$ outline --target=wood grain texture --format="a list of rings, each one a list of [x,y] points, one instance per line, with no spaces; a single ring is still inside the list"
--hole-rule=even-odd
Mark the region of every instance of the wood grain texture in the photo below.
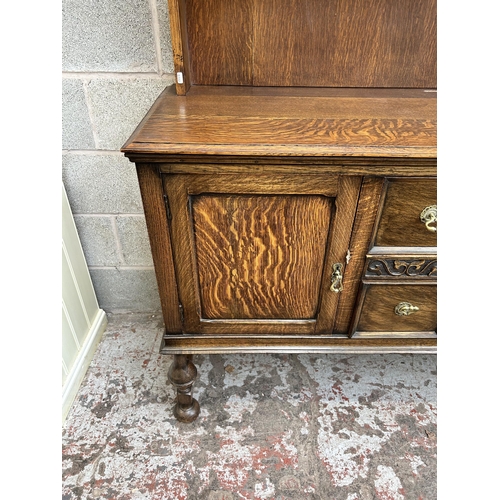
[[[283,195],[306,194],[327,196],[331,197],[337,195],[339,188],[339,175],[312,175],[308,173],[299,176],[288,173],[270,175],[263,172],[262,174],[232,175],[221,175],[189,176],[188,195],[197,195],[203,193],[219,193],[228,192],[248,195],[253,194],[264,195],[268,194]]]
[[[200,85],[252,85],[253,45],[253,0],[239,0],[235,1],[219,0],[190,0],[185,2],[187,21],[187,33],[191,59],[192,83]]]
[[[216,353],[267,353],[271,352],[282,353],[353,353],[362,354],[387,352],[392,353],[436,353],[437,338],[409,338],[401,337],[393,338],[389,337],[379,338],[364,337],[352,338],[334,336],[302,335],[279,336],[269,335],[258,336],[252,335],[194,335],[172,336],[166,335],[163,339],[160,353],[166,354],[201,353],[211,354]]]
[[[389,179],[387,186],[387,190],[374,243],[376,246],[435,247],[437,243],[437,233],[429,231],[420,219],[420,214],[425,207],[437,204],[437,184],[436,179]]]
[[[329,0],[291,0],[284,3],[278,0],[256,0],[254,67],[253,85],[341,87],[411,87],[432,88],[436,87],[436,0],[422,1],[406,0],[395,2],[391,0],[341,0],[333,2]]]
[[[170,333],[182,332],[182,326],[179,308],[179,300],[177,290],[177,283],[174,269],[173,256],[170,238],[170,229],[163,197],[163,188],[160,174],[154,165],[137,164],[137,172],[148,233],[154,263],[162,310],[166,331]]]
[[[316,316],[323,263],[332,209],[332,199],[320,196],[247,196],[237,195],[229,196],[214,195],[193,197],[192,203],[197,265],[201,299],[202,317],[210,319],[265,319],[310,319]]]
[[[358,335],[362,332],[389,333],[406,333],[415,335],[422,334],[435,334],[437,327],[437,288],[435,284],[366,284],[362,307],[358,323],[355,329]],[[418,311],[408,316],[399,316],[395,314],[394,309],[401,302],[408,302],[418,307]]]
[[[397,140],[399,146],[424,146],[429,142],[434,126],[433,122],[420,119],[408,119],[404,121],[397,118],[380,118],[376,117],[364,118],[357,117],[343,118],[319,118],[291,116],[287,117],[279,116],[269,117],[241,115],[235,116],[211,116],[209,122],[205,116],[190,116],[188,124],[182,121],[175,125],[171,120],[161,122],[160,134],[152,128],[150,142],[158,142],[166,137],[175,142],[183,137],[184,141],[189,140],[188,144],[240,144],[248,145],[256,143],[271,144],[293,146],[296,150],[298,145],[305,146],[347,143],[351,146],[390,146]]]
[[[199,324],[200,308],[196,293],[197,287],[195,279],[196,274],[194,244],[191,219],[188,207],[189,199],[185,182],[185,176],[163,176],[164,191],[167,197],[172,217],[171,224],[172,246],[174,258],[174,264],[179,286],[178,292],[180,301],[183,307],[183,332],[196,332]]]
[[[196,325],[195,329],[185,332],[190,333],[197,333],[209,335],[256,335],[260,334],[265,336],[268,335],[309,335],[315,332],[316,321],[297,319],[293,320],[273,319],[258,319],[210,320],[202,319]]]
[[[383,179],[374,177],[363,178],[363,182],[357,206],[356,217],[349,246],[351,258],[345,268],[344,279],[345,288],[340,297],[335,323],[334,333],[347,333],[348,331],[358,292],[360,280],[365,262],[365,258],[372,236],[381,196],[383,184]]]
[[[336,214],[332,222],[323,273],[323,281],[321,289],[319,313],[315,332],[319,334],[332,333],[340,298],[344,292],[349,294],[354,283],[345,281],[343,276],[343,291],[339,293],[331,291],[333,265],[339,263],[343,266],[341,274],[345,275],[347,253],[353,227],[362,179],[357,176],[340,176],[339,181],[339,190],[335,202]]]
[[[166,327],[160,352],[185,356],[176,358],[177,369],[188,372],[192,353],[251,352],[327,352],[347,353],[398,352],[436,352],[436,293],[434,265],[437,239],[419,220],[423,207],[436,203],[437,122],[436,115],[436,0],[168,0],[175,70],[183,72],[185,83],[165,89],[122,150],[137,166]],[[330,291],[332,264],[343,263],[343,291],[339,294]],[[194,374],[180,381],[180,402],[191,409],[190,385]],[[405,318],[394,314],[394,306],[405,300],[421,308]],[[169,219],[162,194],[167,194]]]
[[[253,94],[251,89],[247,89],[247,94],[212,92],[206,88],[202,91],[193,91],[201,87],[193,87],[187,96],[177,96],[171,92],[163,92],[152,112],[122,149],[129,158],[135,154],[229,155],[234,156],[250,155],[273,156],[353,156],[427,158],[435,158],[437,140],[436,117],[436,100],[427,97],[401,97],[401,92],[390,98],[385,91],[380,94],[374,89],[369,97],[343,96],[319,97],[304,89],[302,97],[288,94],[267,96]]]
[[[183,75],[183,83],[178,83],[177,78],[175,86],[177,95],[186,95],[191,85],[190,64],[190,55],[188,45],[188,39],[186,27],[186,19],[185,4],[184,0],[167,0],[169,13],[171,41],[175,73],[181,72]]]
[[[174,86],[169,86],[166,91],[166,100],[162,100],[162,115],[173,117],[182,114],[196,117],[213,116],[244,116],[266,118],[285,117],[309,119],[339,117],[344,119],[372,117],[391,119],[397,118],[408,119],[424,119],[435,118],[436,102],[436,92],[412,89],[359,89],[263,88],[219,86],[196,86],[191,88],[187,96],[176,98]]]
[[[189,423],[195,420],[198,416],[200,412],[200,407],[198,401],[192,397],[192,388],[197,375],[197,370],[193,362],[193,355],[176,354],[170,367],[168,373],[168,377],[169,381],[176,390],[176,403],[173,412],[175,417],[181,422]]]
[[[280,0],[183,0],[186,6],[188,44],[192,61],[193,82],[202,85],[300,86],[313,87],[405,87],[436,88],[436,1],[393,0],[288,0],[284,2]]]
[[[188,333],[253,334],[287,334],[332,333],[338,296],[329,290],[333,263],[344,261],[346,255],[362,178],[346,176],[339,181],[338,176],[324,175],[279,176],[261,175],[238,176],[216,175],[167,175],[164,183],[172,214],[172,235],[180,298],[184,308],[184,331]],[[250,277],[250,271],[260,269],[251,250],[261,248],[266,246],[269,261],[255,283]],[[281,290],[283,278],[300,288],[292,291]],[[300,247],[309,254],[307,258],[295,253]],[[247,305],[260,298],[270,303]],[[319,293],[315,282],[317,274],[321,276]],[[271,283],[262,283],[268,274],[273,275]],[[241,281],[237,286],[233,279],[233,270]],[[280,268],[271,270],[271,263],[280,263]],[[236,262],[235,256],[239,251],[243,260]],[[223,305],[223,298],[230,299],[230,303]],[[326,239],[325,235],[329,230],[332,234]],[[302,297],[306,293],[312,292],[312,296]],[[223,268],[228,272],[221,278]],[[243,291],[247,294],[240,303]],[[241,247],[239,240],[245,243],[245,248]],[[242,212],[234,218],[237,209]],[[256,210],[254,217],[248,214]],[[219,306],[224,312],[217,312]],[[202,289],[209,283],[207,290]]]
[[[297,175],[310,174],[343,174],[347,172],[351,175],[379,176],[422,177],[428,177],[436,174],[436,166],[435,161],[418,162],[412,161],[383,161],[379,158],[367,158],[362,161],[358,158],[288,158],[278,158],[273,161],[268,158],[255,157],[245,160],[232,159],[230,164],[227,158],[220,158],[220,163],[212,163],[212,158],[192,158],[193,163],[186,163],[186,158],[172,159],[172,157],[166,158],[159,155],[158,166],[162,173],[175,174],[238,174],[243,176],[262,173],[277,175],[288,173],[293,173]]]

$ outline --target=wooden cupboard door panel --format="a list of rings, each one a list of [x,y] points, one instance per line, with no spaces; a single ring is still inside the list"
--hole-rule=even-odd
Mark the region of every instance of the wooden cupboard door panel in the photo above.
[[[333,263],[345,263],[362,179],[356,176],[320,175],[201,175],[175,174],[164,176],[164,187],[168,202],[178,290],[184,314],[183,331],[187,333],[228,334],[332,334],[340,294],[330,291]]]
[[[207,195],[192,197],[192,211],[195,241],[195,255],[199,279],[202,318],[210,319],[313,319],[316,314],[330,221],[332,214],[332,199],[320,196],[304,196]]]
[[[355,336],[381,335],[397,336],[404,335],[417,337],[424,336],[434,336],[437,328],[437,287],[435,283],[423,284],[366,284],[363,293],[363,300]],[[404,312],[404,304],[416,308],[407,315],[395,313],[396,307],[400,304],[400,309]]]
[[[388,182],[387,190],[375,240],[375,246],[420,247],[437,247],[437,232],[431,232],[420,218],[422,212],[427,206],[437,205],[437,184],[436,179],[393,179]],[[437,226],[436,223],[429,226]]]

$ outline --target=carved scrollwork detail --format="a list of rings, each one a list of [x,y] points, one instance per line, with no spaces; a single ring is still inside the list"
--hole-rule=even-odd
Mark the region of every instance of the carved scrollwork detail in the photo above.
[[[375,260],[370,260],[367,267],[366,276],[391,276],[398,277],[402,276],[413,277],[437,277],[437,259],[406,260],[396,259],[377,259]]]

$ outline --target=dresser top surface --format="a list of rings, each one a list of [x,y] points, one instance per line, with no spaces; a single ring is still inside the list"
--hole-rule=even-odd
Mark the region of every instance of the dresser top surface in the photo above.
[[[361,89],[193,86],[185,97],[176,95],[174,85],[165,89],[121,150],[133,160],[134,155],[196,155],[326,157],[350,156],[400,158],[435,158],[437,151],[436,92],[417,89]]]

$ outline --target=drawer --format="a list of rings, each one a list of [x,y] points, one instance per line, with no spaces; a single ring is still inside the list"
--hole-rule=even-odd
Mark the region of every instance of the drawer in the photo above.
[[[437,231],[431,229],[437,229],[437,206],[436,210],[436,222],[432,222],[427,226],[421,219],[421,215],[425,208],[437,205],[437,184],[436,179],[389,179],[387,186],[386,195],[377,230],[374,245],[379,246],[422,247],[437,247]]]
[[[435,282],[420,284],[394,284],[390,283],[378,284],[364,284],[361,293],[360,300],[353,337],[368,336],[386,336],[435,337],[437,326],[437,287]]]

